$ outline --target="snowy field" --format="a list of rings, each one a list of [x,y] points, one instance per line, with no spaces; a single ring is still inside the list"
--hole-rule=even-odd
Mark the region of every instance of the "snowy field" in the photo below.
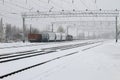
[[[74,48],[68,49],[66,50],[56,49],[56,51],[49,54],[34,56],[35,57],[26,58],[8,62],[2,63],[0,63],[0,76],[22,69],[27,67],[53,59],[55,59],[45,64],[34,67],[8,76],[0,79],[3,80],[120,80],[120,42],[116,43],[115,42],[114,40],[107,40],[103,41],[103,40],[99,40],[100,41],[102,41],[94,44],[84,45],[86,46],[81,46]],[[11,54],[16,52],[33,50],[33,52],[36,51],[42,51],[42,49],[59,46],[67,45],[71,45],[84,43],[89,42],[94,42],[98,41],[98,40],[94,41],[88,40],[84,41],[77,41],[65,42],[61,42],[41,43],[24,43],[26,44],[20,43],[9,43],[3,44],[5,43],[0,44],[0,55],[7,54]],[[64,55],[66,55],[70,54],[72,53],[76,53],[68,56]],[[56,57],[59,57],[57,60]],[[1,58],[0,62],[2,60]],[[1,55],[0,58],[2,57]],[[65,56],[63,57],[61,56]]]

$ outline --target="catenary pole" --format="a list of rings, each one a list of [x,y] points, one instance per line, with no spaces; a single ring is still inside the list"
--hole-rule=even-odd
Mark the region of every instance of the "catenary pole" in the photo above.
[[[54,24],[52,22],[52,33],[53,31],[53,26]]]
[[[25,30],[26,32],[25,23],[25,18],[23,16],[23,42],[25,42],[25,32],[26,34]]]
[[[116,44],[118,41],[118,32],[117,21],[117,16],[115,17],[116,21]]]

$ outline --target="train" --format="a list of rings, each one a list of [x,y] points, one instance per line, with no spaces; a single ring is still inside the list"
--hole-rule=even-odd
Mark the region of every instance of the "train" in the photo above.
[[[73,36],[71,35],[66,35],[65,33],[61,33],[49,32],[42,32],[38,34],[35,34],[31,33],[33,34],[28,34],[28,41],[33,42],[49,42],[62,41],[72,41],[73,40]]]

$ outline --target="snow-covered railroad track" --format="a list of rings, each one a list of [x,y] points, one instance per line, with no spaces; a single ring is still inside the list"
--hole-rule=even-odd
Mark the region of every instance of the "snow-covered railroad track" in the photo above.
[[[69,53],[69,54],[57,57],[43,62],[30,66],[19,70],[14,71],[10,73],[0,76],[0,80],[1,79],[8,76],[21,72],[25,70],[27,70],[31,68],[45,64],[52,61],[66,57],[77,53],[79,52],[72,52],[74,53]]]
[[[17,48],[24,47],[35,46],[44,45],[46,44],[31,44],[27,45],[15,46],[4,47],[0,47],[0,49],[4,49]]]
[[[65,41],[63,42],[51,42],[41,43],[36,43],[23,45],[19,45],[9,46],[0,47],[0,49],[4,49],[17,48],[24,47],[28,47],[33,46],[31,47],[35,46],[46,45],[48,45],[48,43],[50,44],[61,43],[68,43],[73,41]]]
[[[50,53],[55,52],[59,50],[66,50],[75,48],[88,45],[93,44],[100,42],[101,41],[96,42],[87,42],[76,44],[69,45],[59,46],[55,47],[47,48],[42,49],[42,51],[37,51],[37,50],[26,52],[28,53],[24,52],[20,54],[15,53],[11,54],[7,54],[9,55],[7,56],[0,57],[0,63],[3,63],[17,60],[27,58],[36,56],[41,55],[47,54]]]
[[[59,54],[59,56],[56,56],[49,59],[49,58],[43,61],[40,61],[38,60],[38,63],[32,63],[32,64],[30,64],[27,66],[27,65],[19,68],[19,67],[8,72],[3,73],[0,76],[1,79],[6,77],[15,74],[15,73],[18,73],[41,65],[68,56],[78,53],[78,51],[75,50],[75,51],[74,51],[70,53],[68,52],[66,54],[62,54],[63,55]],[[63,52],[63,50],[66,50],[67,51],[67,49],[77,48],[77,47],[87,46],[87,45],[91,45],[91,44],[99,43],[100,41],[97,42],[89,42],[89,43],[87,42],[76,44],[74,46],[71,46],[69,45],[70,47],[69,48],[68,47],[67,48],[66,47],[63,49],[63,47],[62,46],[58,46],[61,47],[61,49],[63,49],[63,50],[60,51],[60,52]],[[51,52],[48,51],[48,52],[42,54],[48,54],[48,53],[53,53],[54,56],[54,49],[53,52],[52,52],[52,49]],[[41,55],[42,53],[36,54],[36,56]],[[29,60],[29,56],[31,56],[32,57],[33,55],[32,56],[30,55],[27,56]],[[58,51],[55,51],[56,53],[58,53]],[[3,65],[7,63],[3,63]],[[59,49],[58,47],[56,50]],[[33,57],[35,60],[36,58]],[[47,49],[44,49],[44,50],[47,50]],[[81,44],[81,46],[79,44]],[[65,45],[68,46],[68,45]],[[41,56],[41,57],[43,57]],[[26,61],[24,60],[24,61]],[[52,48],[53,49],[53,48]],[[22,56],[23,57],[23,56]],[[24,57],[25,57],[25,56]],[[39,56],[40,57],[40,56]],[[18,60],[19,61],[19,60]],[[15,62],[16,62],[16,61]]]
[[[45,48],[41,49],[44,51],[49,50],[57,50],[55,51],[60,50],[65,50],[74,48],[88,45],[97,43],[102,42],[104,41],[90,41],[86,42],[80,43],[68,45],[59,46],[55,47]]]
[[[50,51],[46,52],[40,51],[36,51],[34,52],[26,53],[20,54],[9,56],[3,57],[0,59],[0,63],[3,63],[17,60],[27,58],[36,56],[50,53],[54,52],[56,51]]]
[[[36,51],[36,49],[32,50],[28,50],[26,51],[16,52],[12,53],[0,54],[0,59],[3,57],[7,57],[7,56],[19,54],[33,52],[31,51]]]

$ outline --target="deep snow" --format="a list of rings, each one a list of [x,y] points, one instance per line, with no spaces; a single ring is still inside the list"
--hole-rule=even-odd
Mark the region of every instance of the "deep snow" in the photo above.
[[[108,41],[107,39],[107,41],[100,43],[90,45],[73,49],[68,50],[64,51],[59,51],[54,53],[41,56],[38,56],[12,62],[7,63],[3,64],[0,64],[0,75],[14,71],[14,69],[18,70],[19,69],[44,61],[66,54],[72,53],[73,52],[78,51],[79,53],[63,58],[56,60],[40,66],[18,73],[15,74],[2,79],[3,80],[120,80],[120,42],[116,43],[112,40]],[[30,46],[26,48],[26,47],[22,50],[33,49],[38,49],[54,46],[69,44],[73,44],[82,42],[86,42],[84,41],[74,41],[76,42],[62,43],[58,44],[52,43],[47,44],[45,43],[41,43],[46,45],[41,45],[32,47]],[[7,53],[6,49],[2,49],[3,53]],[[16,50],[17,51],[15,48],[14,51]],[[21,49],[23,48],[18,48]],[[30,44],[29,42],[28,44]],[[36,42],[35,44],[37,44]],[[22,43],[21,45],[23,45]],[[2,47],[1,45],[0,47]],[[53,45],[50,45],[51,44]]]

